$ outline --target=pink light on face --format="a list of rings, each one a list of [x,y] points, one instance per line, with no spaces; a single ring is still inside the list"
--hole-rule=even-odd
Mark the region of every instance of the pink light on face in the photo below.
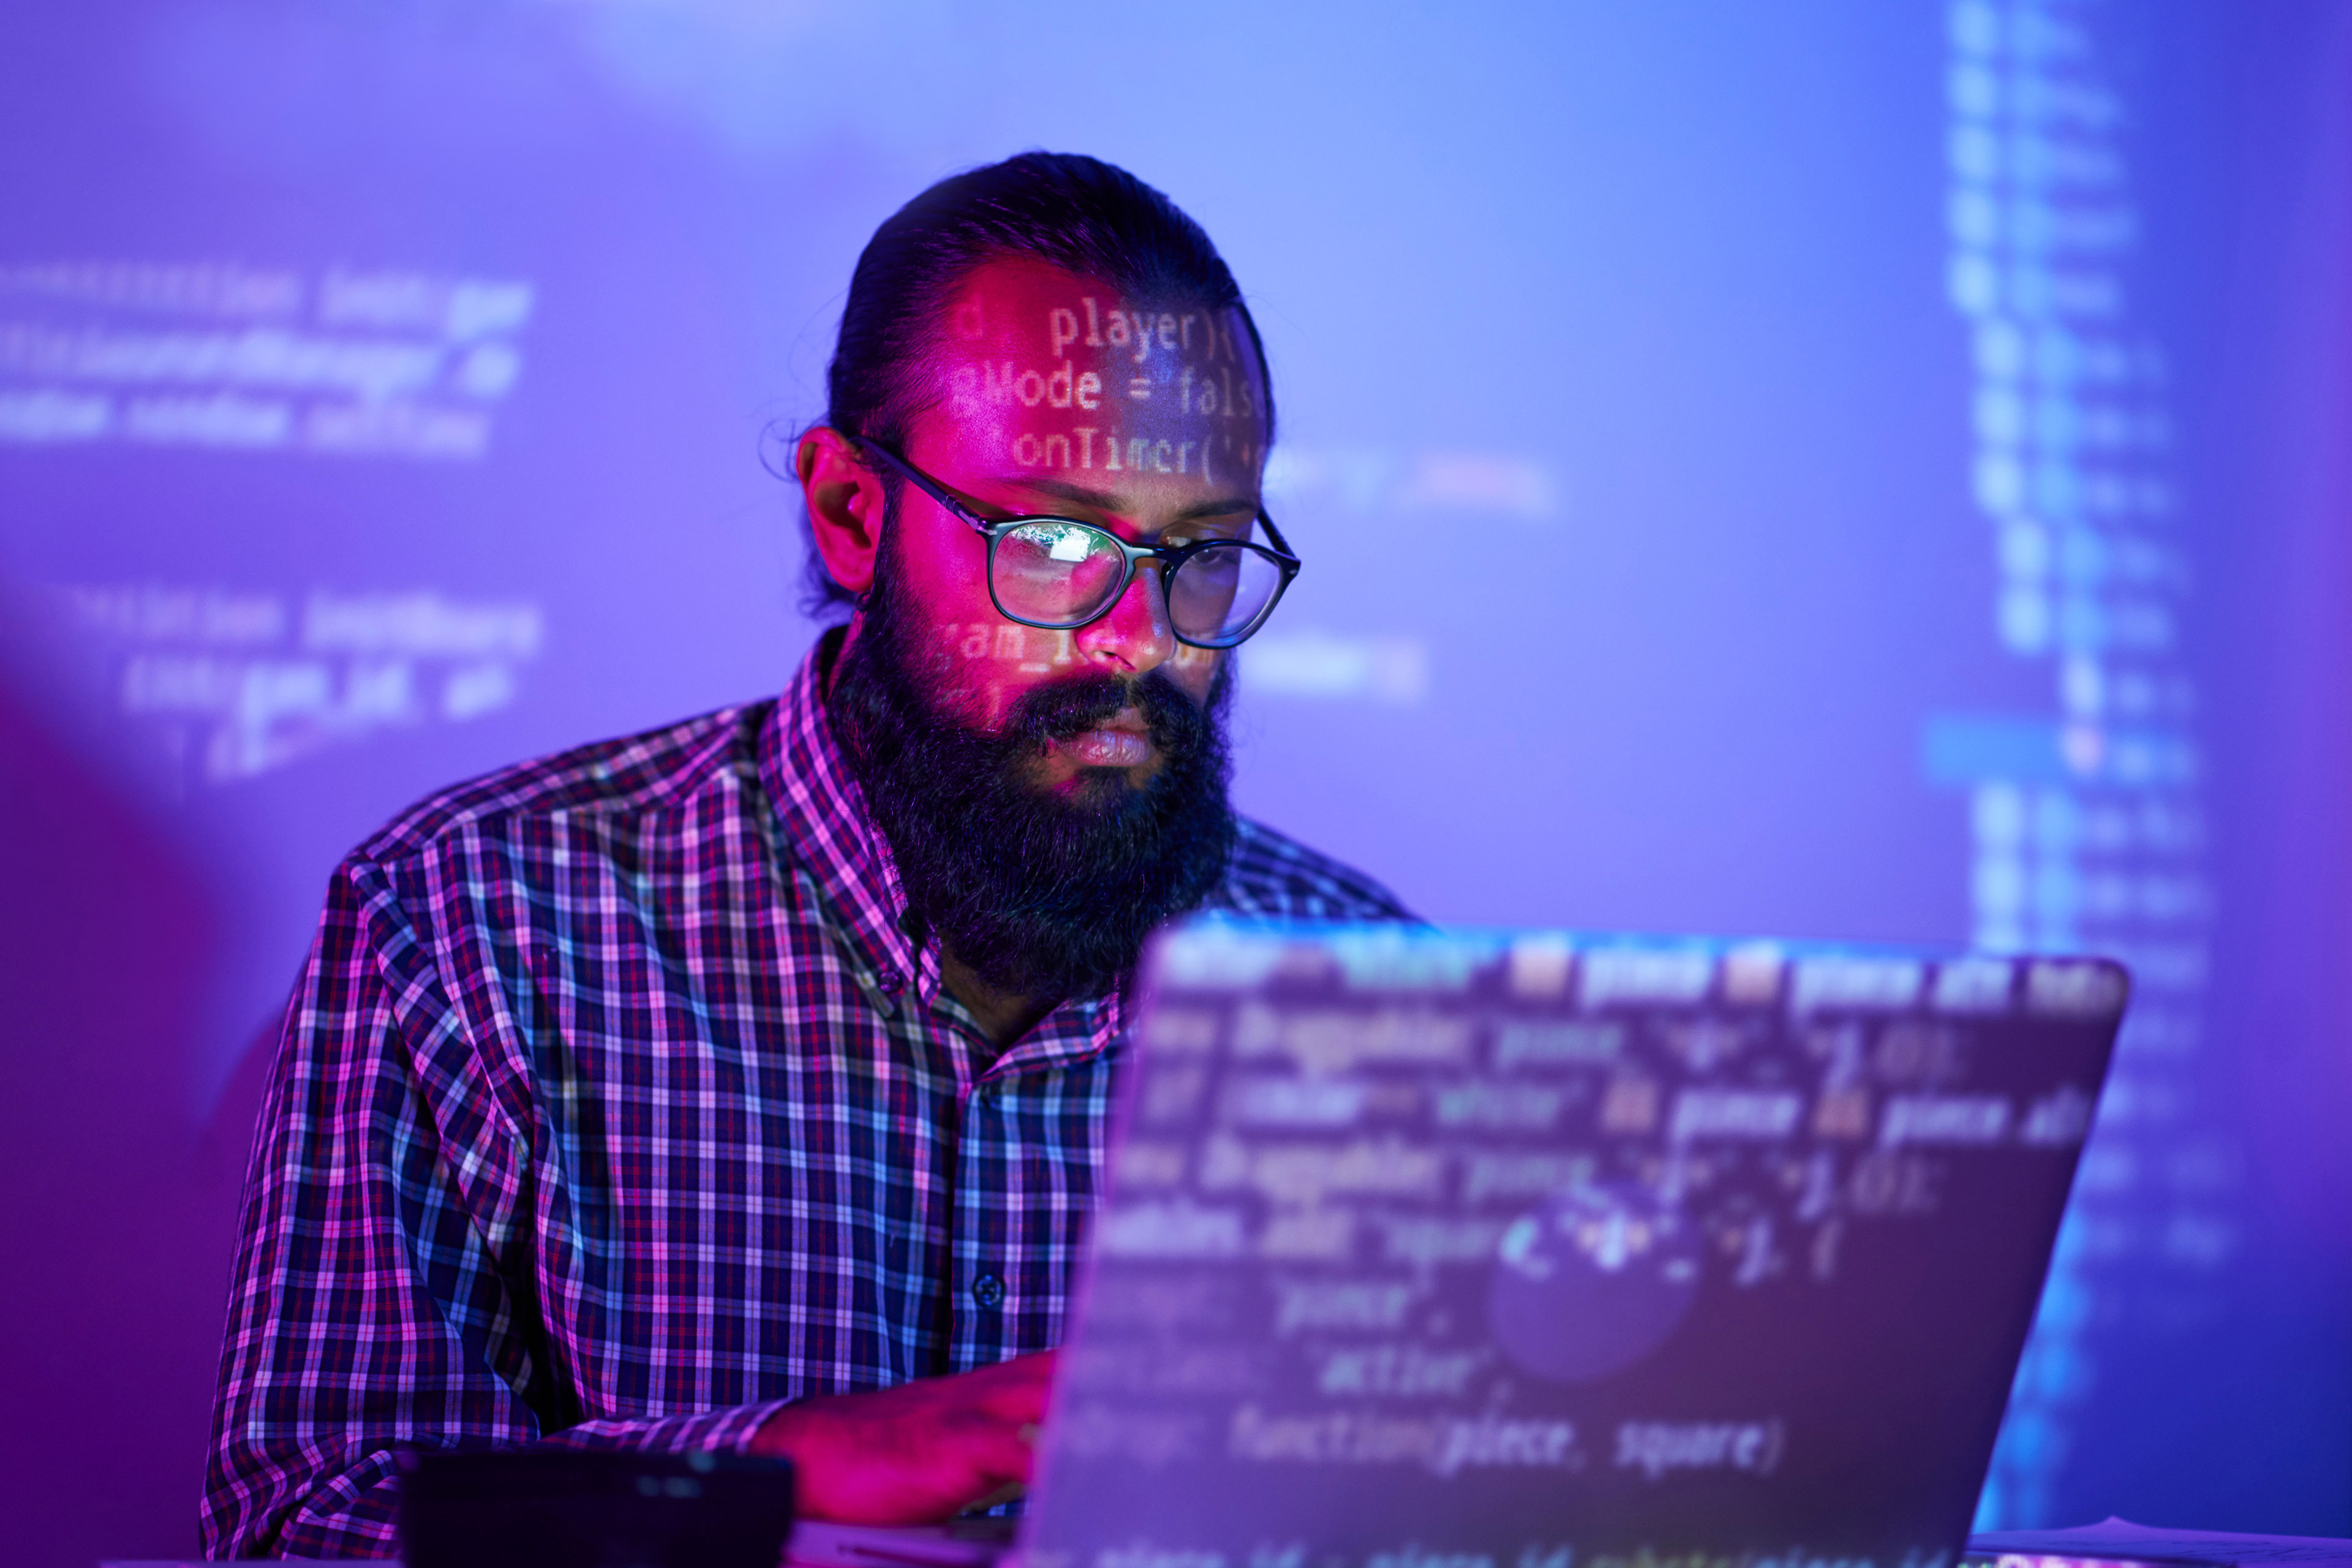
[[[1121,300],[1108,288],[1031,260],[1003,260],[978,267],[949,304],[937,363],[942,395],[913,422],[905,456],[986,518],[1047,512],[1101,525],[1130,542],[1245,535],[1255,519],[1265,453],[1264,390],[1245,326],[1234,310]],[[1001,616],[987,593],[985,541],[935,503],[909,489],[900,509],[902,588],[958,672],[940,695],[971,724],[992,729],[1026,690],[1084,671],[1132,679],[1161,667],[1196,702],[1206,699],[1221,655],[1175,641],[1157,566],[1145,565],[1106,616],[1071,632],[1040,631]],[[1160,765],[1139,717],[1130,710],[1054,749],[1040,782],[1066,787],[1084,766],[1121,766],[1139,785]]]

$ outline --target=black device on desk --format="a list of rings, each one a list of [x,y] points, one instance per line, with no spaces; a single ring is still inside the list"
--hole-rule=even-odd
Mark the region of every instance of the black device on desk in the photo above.
[[[789,1461],[699,1453],[675,1455],[543,1447],[521,1450],[419,1452],[405,1459],[402,1481],[399,1531],[404,1568],[774,1568],[791,1528],[794,1478]]]

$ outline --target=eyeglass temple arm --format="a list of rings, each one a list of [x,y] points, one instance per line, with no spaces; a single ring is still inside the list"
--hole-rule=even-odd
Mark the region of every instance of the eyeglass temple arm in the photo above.
[[[1257,520],[1265,529],[1268,538],[1276,549],[1287,563],[1293,575],[1304,563],[1283,535],[1262,503],[1257,510]]]
[[[863,437],[849,437],[859,447],[883,459],[902,477],[985,538],[990,532],[989,524],[973,513],[943,488],[880,444]]]

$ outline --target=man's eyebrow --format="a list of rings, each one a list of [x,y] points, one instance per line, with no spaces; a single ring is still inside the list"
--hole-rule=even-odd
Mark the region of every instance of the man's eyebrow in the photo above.
[[[1024,475],[1002,477],[997,482],[1005,488],[1024,489],[1114,516],[1122,510],[1118,498],[1110,493],[1066,481]],[[1171,521],[1180,522],[1217,516],[1256,512],[1260,504],[1256,499],[1244,494],[1199,501],[1178,511]]]

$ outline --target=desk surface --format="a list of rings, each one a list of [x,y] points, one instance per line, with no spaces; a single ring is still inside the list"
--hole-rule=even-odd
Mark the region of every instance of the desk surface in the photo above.
[[[2152,1564],[2159,1568],[2352,1568],[2352,1539],[2265,1535],[2151,1528],[2112,1518],[2099,1524],[2047,1531],[2010,1531],[1971,1536],[1968,1556],[1995,1562],[2001,1568],[2058,1568],[2077,1563]],[[971,1563],[979,1555],[968,1550],[942,1553],[938,1531],[893,1531],[819,1525],[807,1551],[789,1552],[782,1568],[841,1568],[851,1560],[944,1568],[956,1562]],[[240,1560],[236,1563],[171,1560],[105,1560],[97,1568],[268,1568],[274,1563],[319,1559]],[[853,1538],[902,1544],[898,1551],[842,1552],[843,1542]],[[344,1563],[372,1563],[398,1568],[398,1559],[342,1560]]]
[[[2114,1517],[2096,1524],[2053,1531],[1995,1532],[1970,1536],[1969,1556],[2000,1559],[2057,1559],[2176,1565],[2179,1568],[2251,1568],[2263,1564],[2294,1564],[2300,1568],[2319,1568],[2327,1564],[2352,1564],[2352,1540],[2152,1528]]]

